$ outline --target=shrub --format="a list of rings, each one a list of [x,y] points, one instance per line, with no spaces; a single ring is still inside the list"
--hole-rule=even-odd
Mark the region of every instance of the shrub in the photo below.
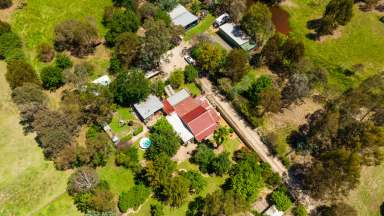
[[[276,190],[278,191],[274,191],[271,196],[271,201],[272,199],[273,204],[275,204],[277,209],[281,211],[285,211],[289,209],[292,205],[292,202],[290,198],[285,192],[281,190]]]
[[[308,213],[304,205],[302,204],[297,205],[295,208],[294,208],[292,212],[293,212],[294,216],[307,216],[308,214]]]
[[[39,80],[36,73],[32,66],[24,61],[20,60],[13,60],[8,63],[7,68],[6,78],[9,84],[12,89],[21,86],[25,83],[29,83],[40,84]]]
[[[24,52],[22,48],[16,48],[11,50],[7,53],[6,60],[8,62],[9,62],[13,60],[25,60],[25,56]]]
[[[189,65],[184,69],[184,73],[185,81],[189,83],[194,82],[198,76],[198,71],[194,66],[190,65]]]
[[[13,50],[17,48],[22,48],[22,42],[19,36],[16,34],[12,32],[7,32],[9,33],[5,33],[0,36],[0,57],[2,58],[6,58],[10,55],[8,54]]]
[[[138,155],[138,149],[134,147],[126,147],[116,152],[116,156],[115,163],[119,166],[121,165],[135,172],[138,171],[139,171],[140,167]]]
[[[143,130],[143,126],[141,126],[137,128],[133,131],[133,136],[135,136],[141,133],[142,131],[143,133],[144,128]]]
[[[197,194],[201,191],[207,186],[207,182],[206,181],[200,173],[195,171],[188,171],[186,172],[182,172],[181,175],[190,181],[190,191]]]
[[[11,32],[11,26],[6,22],[4,22],[0,20],[0,36],[5,33],[7,33]]]
[[[43,68],[40,74],[40,79],[41,77],[42,84],[45,89],[52,90],[56,89],[60,87],[64,84],[64,77],[61,69],[57,67],[52,66],[48,66],[48,67]]]
[[[119,202],[118,205],[121,212],[125,212],[130,208],[137,208],[147,199],[151,192],[150,189],[141,184],[140,185],[136,185],[133,187],[127,192],[122,192],[119,198]]]
[[[47,96],[42,92],[41,87],[34,84],[28,83],[23,84],[25,85],[13,89],[12,93],[12,97],[13,101],[17,104],[27,104],[31,103],[38,104],[44,104],[47,100]]]
[[[95,47],[99,42],[98,31],[96,26],[88,22],[84,22],[76,20],[68,20],[58,24],[55,28],[55,50],[62,51],[66,50],[70,51],[73,55],[78,56],[84,56],[94,52]]]
[[[184,72],[181,70],[176,70],[172,72],[169,78],[169,82],[172,87],[177,89],[178,88],[182,86],[183,84],[184,86]]]
[[[163,207],[161,204],[153,204],[150,206],[150,210],[151,216],[164,216],[164,212]]]
[[[4,9],[8,8],[12,6],[12,0],[0,0],[0,9]]]
[[[55,64],[58,68],[65,69],[72,67],[73,64],[71,60],[67,55],[63,54],[58,54],[60,55],[57,55],[55,62]]]
[[[55,52],[53,48],[50,44],[44,43],[43,43],[39,45],[38,50],[38,57],[41,62],[51,62],[55,55]]]

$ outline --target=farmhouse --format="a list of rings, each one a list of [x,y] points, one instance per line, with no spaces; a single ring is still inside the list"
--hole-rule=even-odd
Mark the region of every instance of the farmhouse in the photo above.
[[[140,103],[134,104],[135,111],[137,112],[140,118],[144,121],[146,121],[156,113],[162,110],[163,106],[163,105],[159,98],[153,95],[149,95],[147,99],[144,101]]]
[[[209,103],[205,97],[192,98],[186,90],[181,90],[181,91],[172,96],[168,99],[163,102],[164,112],[169,115],[173,115],[176,113],[183,123],[189,130],[193,135],[197,141],[201,141],[213,134],[217,127],[219,119],[219,115],[213,107],[211,107]]]
[[[246,51],[250,51],[256,47],[256,43],[250,40],[249,36],[248,36],[241,30],[239,25],[236,25],[232,23],[227,23],[219,27],[219,34],[227,43],[233,47],[240,48],[241,48]]]
[[[171,124],[174,130],[182,140],[184,142],[182,143],[187,143],[193,139],[194,137],[192,133],[187,129],[181,120],[175,112],[167,116],[166,117],[167,121]]]
[[[174,25],[181,25],[184,29],[188,29],[198,24],[198,17],[189,12],[185,7],[180,4],[178,4],[169,14]]]

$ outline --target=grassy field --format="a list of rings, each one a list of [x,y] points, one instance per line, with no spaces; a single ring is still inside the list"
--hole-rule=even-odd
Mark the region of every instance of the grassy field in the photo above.
[[[82,214],[81,212],[77,211],[76,207],[73,204],[73,199],[66,193],[65,193],[53,201],[47,206],[39,211],[39,212],[33,215],[38,216],[49,216],[53,215],[58,216],[69,216],[67,215],[76,216],[81,216]]]
[[[213,23],[215,19],[215,17],[210,14],[208,14],[204,19],[200,21],[200,23],[196,26],[187,31],[184,36],[184,40],[188,41],[189,40],[193,38],[193,37],[202,33],[208,30],[210,26],[212,26]]]
[[[17,108],[11,100],[10,95],[10,90],[4,76],[6,67],[4,62],[0,62],[0,151],[2,155],[0,162],[0,215],[25,215],[35,213],[50,204],[50,202],[61,196],[65,191],[67,180],[70,173],[66,172],[56,171],[52,163],[45,160],[41,150],[36,143],[32,134],[24,135],[22,128],[19,124],[19,116]]]
[[[296,38],[301,38],[304,42],[306,51],[306,55],[316,62],[334,70],[330,70],[329,82],[330,92],[341,92],[352,86],[356,85],[362,80],[373,74],[378,72],[384,68],[384,55],[381,53],[384,46],[384,24],[379,21],[379,15],[373,12],[369,13],[362,12],[354,5],[354,15],[350,23],[341,28],[338,36],[328,38],[321,42],[309,39],[305,36],[311,31],[306,28],[307,21],[320,18],[328,1],[308,0],[291,0],[289,4],[285,4],[284,8],[290,13],[290,24],[293,30],[290,35]],[[341,71],[334,68],[340,66],[345,69],[351,69],[358,64],[364,64],[364,69],[353,76],[349,77],[345,76]]]
[[[22,38],[25,46],[25,50],[27,55],[35,67],[39,69],[45,65],[40,63],[36,57],[36,49],[39,44],[43,42],[47,42],[52,44],[54,36],[54,29],[57,23],[70,19],[88,20],[94,22],[98,27],[100,35],[101,36],[105,35],[106,30],[101,22],[105,7],[112,5],[112,0],[80,0],[76,1],[62,0],[28,0],[27,6],[20,10],[16,10],[11,19],[11,23],[14,31],[18,33]],[[106,69],[108,65],[105,57],[108,50],[97,48],[95,55],[97,58],[86,58],[82,60],[89,61],[94,64],[98,73]]]
[[[384,164],[380,165],[380,166],[364,168],[361,174],[360,184],[354,191],[353,190],[346,201],[355,208],[361,216],[380,216],[380,206],[384,201]]]

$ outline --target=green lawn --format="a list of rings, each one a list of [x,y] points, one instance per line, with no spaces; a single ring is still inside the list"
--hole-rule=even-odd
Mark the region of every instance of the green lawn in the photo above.
[[[225,151],[230,153],[230,157],[232,158],[233,154],[238,148],[241,143],[241,140],[238,138],[234,138],[236,139],[229,139],[225,142],[223,143],[224,149]]]
[[[113,116],[110,126],[114,133],[115,133],[121,138],[129,134],[132,129],[132,127],[125,124],[124,126],[120,126],[119,120],[129,121],[131,120],[135,120],[135,117],[131,108],[119,108],[114,116]]]
[[[184,84],[181,88],[180,86],[180,89],[184,88],[188,90],[192,95],[193,96],[197,96],[201,95],[201,91],[199,87],[194,83],[188,83]]]
[[[10,94],[10,90],[4,76],[5,72],[5,63],[0,61],[0,150],[2,157],[0,161],[0,215],[26,215],[39,212],[39,210],[47,206],[51,202],[66,191],[67,178],[71,172],[64,172],[55,170],[53,163],[45,160],[42,151],[36,143],[32,134],[24,135],[22,128],[19,124],[19,114],[15,104],[11,101]]]
[[[28,0],[27,6],[20,10],[16,10],[11,19],[11,23],[13,30],[21,36],[25,46],[26,55],[37,69],[39,69],[45,65],[36,60],[36,49],[39,44],[43,42],[47,42],[52,44],[54,36],[54,29],[57,24],[65,20],[72,19],[88,20],[93,21],[97,24],[100,36],[102,36],[106,33],[106,29],[101,23],[105,7],[112,5],[112,0],[80,0],[76,1],[68,0]],[[108,61],[105,60],[105,50],[101,50],[100,53],[97,53],[98,58],[90,59],[84,59],[89,61],[94,64],[97,74],[100,74],[106,70]]]
[[[116,166],[114,162],[114,157],[112,157],[108,162],[106,166],[105,167],[101,167],[97,169],[97,172],[101,180],[104,180],[108,182],[111,190],[114,194],[115,193],[117,197],[121,192],[126,191],[128,191],[134,184],[134,176],[131,170],[121,167]]]
[[[366,168],[362,171],[360,180],[360,184],[348,197],[348,203],[354,207],[358,211],[358,215],[365,216],[380,216],[380,206],[384,200],[384,164],[374,167],[370,167]]]
[[[39,216],[49,216],[53,215],[58,216],[69,216],[67,215],[76,216],[81,216],[82,214],[76,208],[74,204],[73,206],[73,200],[71,196],[70,196],[66,193],[65,193],[59,197],[52,202],[52,203],[41,210],[36,214],[34,215]]]
[[[384,55],[381,53],[384,46],[384,24],[377,19],[381,16],[375,13],[365,13],[360,11],[355,4],[353,19],[341,30],[341,36],[336,38],[329,38],[322,42],[310,40],[305,35],[311,32],[306,28],[306,22],[310,20],[320,18],[328,1],[306,0],[292,0],[294,6],[284,6],[286,10],[290,12],[290,24],[293,30],[290,34],[295,38],[303,39],[305,45],[306,55],[316,62],[325,66],[330,69],[329,84],[328,88],[331,93],[344,91],[348,88],[357,84],[362,80],[373,74],[382,70],[384,66]],[[339,71],[334,69],[337,65],[347,69],[351,69],[356,64],[364,64],[364,70],[349,78]]]
[[[211,25],[212,27],[213,22],[215,21],[215,17],[210,14],[209,14],[202,20],[201,20],[199,24],[192,28],[187,31],[184,36],[184,40],[188,41],[189,40],[193,38],[193,37],[202,33],[208,30]]]

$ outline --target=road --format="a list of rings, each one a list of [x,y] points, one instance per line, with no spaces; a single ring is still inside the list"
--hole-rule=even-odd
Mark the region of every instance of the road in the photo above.
[[[230,102],[225,99],[218,94],[214,92],[214,88],[209,80],[205,78],[200,79],[201,86],[211,103],[213,103],[222,116],[234,129],[243,142],[246,144],[256,152],[262,160],[270,164],[273,170],[281,175],[287,174],[287,170],[280,160],[270,154],[268,149],[266,145],[262,142],[260,137],[258,133],[252,128],[248,124],[237,112]]]

